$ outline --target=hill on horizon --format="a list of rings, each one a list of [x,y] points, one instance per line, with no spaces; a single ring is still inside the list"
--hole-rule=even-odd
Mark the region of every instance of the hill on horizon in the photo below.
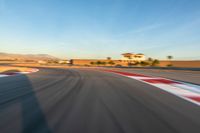
[[[34,61],[43,60],[59,60],[59,58],[46,54],[15,54],[0,52],[0,60],[36,60]]]

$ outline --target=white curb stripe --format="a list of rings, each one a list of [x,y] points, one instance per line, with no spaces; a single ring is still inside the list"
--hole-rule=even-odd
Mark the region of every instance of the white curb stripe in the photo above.
[[[40,70],[38,69],[33,69],[29,71],[19,72],[14,72],[11,74],[0,74],[0,78],[3,77],[13,76],[21,74],[28,74],[32,73],[37,72]]]
[[[0,74],[0,77],[7,77],[9,75]]]
[[[186,90],[187,90],[200,94],[200,87],[196,85],[196,87],[192,86],[191,85],[191,84],[186,85],[188,84],[178,84],[174,85],[174,86],[185,89]]]

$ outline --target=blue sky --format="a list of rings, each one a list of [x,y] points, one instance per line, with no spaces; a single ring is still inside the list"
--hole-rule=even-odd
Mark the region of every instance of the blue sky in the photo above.
[[[154,58],[165,59],[167,55],[173,55],[175,59],[200,59],[200,0],[0,0],[0,52],[31,54],[49,54],[63,58],[104,58],[110,56],[116,59],[120,58],[120,54],[126,52],[141,53]]]

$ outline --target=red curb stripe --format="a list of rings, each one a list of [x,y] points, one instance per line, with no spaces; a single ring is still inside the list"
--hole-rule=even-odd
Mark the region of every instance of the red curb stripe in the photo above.
[[[38,69],[35,69],[26,71],[18,72],[6,72],[0,73],[0,77],[11,76],[13,76],[23,74],[27,74],[39,71]]]
[[[197,97],[193,96],[195,97],[189,96],[185,96],[188,98],[197,102],[200,102],[200,97]]]
[[[144,81],[150,83],[156,84],[160,83],[167,84],[182,84],[180,83],[175,81],[164,79],[141,79]]]
[[[2,77],[6,77],[10,75],[0,74],[0,79]]]

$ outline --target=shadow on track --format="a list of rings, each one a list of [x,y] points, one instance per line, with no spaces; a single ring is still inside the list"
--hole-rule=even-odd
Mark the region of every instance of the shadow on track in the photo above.
[[[20,74],[20,75],[13,77],[9,77],[1,78],[0,87],[0,95],[1,93],[0,100],[0,132],[2,133],[6,132],[7,133],[15,132],[26,133],[51,133],[51,132],[50,128],[49,128],[44,114],[40,105],[35,91],[28,78],[25,74]],[[7,71],[3,72],[4,74],[13,75],[19,72],[18,70],[9,70],[11,71]]]

